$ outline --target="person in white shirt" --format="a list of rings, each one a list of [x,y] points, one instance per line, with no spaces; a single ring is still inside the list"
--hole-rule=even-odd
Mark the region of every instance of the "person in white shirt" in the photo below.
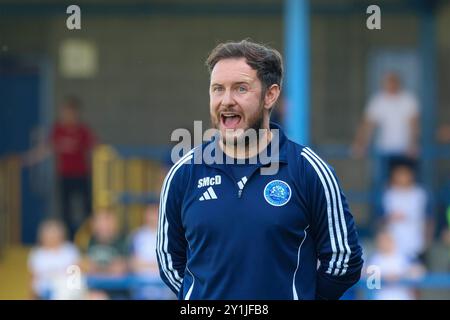
[[[158,204],[150,204],[145,211],[145,225],[134,232],[131,237],[131,252],[130,259],[131,269],[135,275],[145,282],[150,283],[147,285],[139,286],[133,293],[133,298],[138,299],[152,299],[159,300],[174,299],[176,298],[170,290],[165,286],[160,277],[156,253],[156,240],[158,220]]]
[[[391,168],[397,163],[407,159],[411,160],[415,166],[419,152],[419,131],[420,113],[418,100],[413,94],[403,89],[400,78],[395,72],[389,72],[383,77],[382,84],[382,90],[374,95],[370,100],[366,108],[363,120],[357,130],[351,149],[352,155],[356,158],[364,158],[368,152],[368,149],[373,137],[375,137],[374,154],[374,159],[371,177],[371,181],[372,199],[374,204],[374,208],[380,208],[380,196],[386,185]]]
[[[411,300],[416,298],[416,293],[414,289],[399,283],[399,281],[417,279],[425,273],[424,266],[412,261],[400,252],[397,248],[394,240],[390,232],[383,230],[378,233],[376,240],[376,249],[374,253],[368,261],[368,266],[376,266],[379,270],[382,282],[381,284],[381,288],[375,290],[373,297],[376,300]]]
[[[33,298],[40,299],[53,299],[57,287],[61,281],[65,281],[70,274],[69,267],[78,265],[80,261],[80,255],[78,249],[72,244],[66,241],[66,235],[64,225],[59,220],[53,219],[49,219],[42,222],[39,227],[38,236],[39,243],[30,253],[28,260],[28,267],[32,277],[32,288]]]
[[[427,194],[423,188],[414,181],[414,174],[410,166],[406,164],[400,164],[393,168],[391,175],[391,182],[389,187],[383,195],[383,208],[385,224],[386,227],[392,235],[399,252],[411,259],[422,258],[425,251],[432,239],[433,229],[433,220],[430,215],[429,210],[429,200]]]
[[[353,145],[353,151],[356,156],[364,156],[375,132],[376,136],[375,148],[377,153],[384,155],[402,155],[412,157],[416,157],[418,152],[419,112],[418,100],[413,94],[402,89],[400,79],[397,74],[390,72],[383,76],[382,91],[375,94],[369,101],[362,124],[358,128]]]

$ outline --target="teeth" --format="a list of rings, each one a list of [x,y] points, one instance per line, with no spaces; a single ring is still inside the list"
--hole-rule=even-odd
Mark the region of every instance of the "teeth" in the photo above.
[[[225,117],[232,117],[239,116],[236,114],[225,114],[227,115],[223,114],[221,114]]]

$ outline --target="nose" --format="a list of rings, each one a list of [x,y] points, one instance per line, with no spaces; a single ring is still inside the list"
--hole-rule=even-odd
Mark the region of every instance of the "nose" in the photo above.
[[[222,101],[221,102],[222,106],[226,107],[233,106],[235,103],[231,90],[226,89],[222,97]]]

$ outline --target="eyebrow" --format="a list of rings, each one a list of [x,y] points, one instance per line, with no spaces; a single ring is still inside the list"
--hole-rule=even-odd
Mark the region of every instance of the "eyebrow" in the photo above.
[[[231,85],[238,85],[243,84],[250,85],[250,82],[244,81],[238,81],[240,82],[236,82]],[[210,85],[212,86],[210,87],[219,86],[223,86],[223,84],[218,83],[214,83]]]

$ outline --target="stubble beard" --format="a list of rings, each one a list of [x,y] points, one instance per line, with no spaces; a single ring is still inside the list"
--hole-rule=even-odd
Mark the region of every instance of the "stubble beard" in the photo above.
[[[259,141],[259,130],[263,129],[264,121],[264,111],[263,104],[261,103],[258,111],[255,115],[248,119],[249,124],[247,128],[243,129],[236,129],[243,132],[239,136],[234,135],[228,138],[226,133],[223,134],[220,128],[220,116],[216,118],[211,117],[211,122],[213,125],[213,127],[219,131],[221,140],[223,145],[232,147],[236,148],[238,145],[247,147],[251,145],[256,145]],[[253,135],[247,135],[247,133],[252,130],[256,133]],[[250,141],[249,137],[255,137],[257,141]]]

